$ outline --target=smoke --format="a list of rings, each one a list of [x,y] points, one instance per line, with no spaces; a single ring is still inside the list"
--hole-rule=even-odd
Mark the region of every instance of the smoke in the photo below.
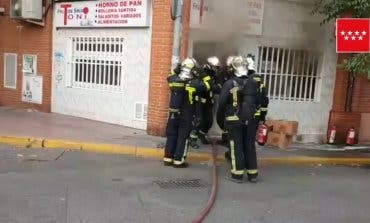
[[[250,25],[250,15],[254,13],[250,11],[249,3],[253,2],[261,3],[265,0],[204,0],[204,10],[202,19],[200,19],[200,6],[201,0],[192,0],[191,29],[190,34],[193,41],[193,54],[199,61],[204,62],[207,57],[211,55],[216,55],[224,62],[229,55],[234,55],[238,53],[239,47],[236,40],[251,30]]]
[[[202,21],[200,22],[196,14],[191,15],[194,16],[193,21],[196,27],[201,31],[206,31],[214,34],[219,35],[226,37],[230,37],[235,35],[239,35],[249,28],[250,22],[249,24],[248,11],[248,1],[242,0],[204,0],[204,9]],[[192,0],[193,7],[200,8],[200,4],[201,0]],[[199,24],[195,24],[198,22]]]

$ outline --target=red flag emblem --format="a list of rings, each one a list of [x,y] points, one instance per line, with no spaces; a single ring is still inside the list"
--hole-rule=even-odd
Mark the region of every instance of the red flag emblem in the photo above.
[[[370,31],[370,19],[363,19],[345,18],[337,19],[336,28],[337,52],[338,53],[370,53],[370,36],[369,38]]]

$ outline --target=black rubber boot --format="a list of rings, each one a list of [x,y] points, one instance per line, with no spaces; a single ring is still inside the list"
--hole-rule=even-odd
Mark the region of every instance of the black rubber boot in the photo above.
[[[199,144],[198,146],[197,139],[195,138],[190,138],[189,141],[189,146],[193,148],[194,149],[199,149]]]
[[[236,183],[240,183],[239,184],[246,182],[242,179],[244,178],[235,178],[231,176],[227,176],[225,179],[232,182]]]
[[[252,183],[257,183],[258,181],[258,174],[248,174],[248,181]]]
[[[230,162],[231,160],[231,158],[230,151],[226,151],[224,154],[226,160]]]
[[[173,164],[171,165],[175,168],[186,168],[190,165],[186,162],[183,163],[178,165]]]
[[[206,145],[210,144],[209,140],[207,139],[205,134],[199,133],[198,137],[200,140],[202,144]]]
[[[163,161],[164,166],[172,166],[173,164],[174,163],[170,162]]]
[[[222,133],[221,138],[222,138],[222,142],[225,144],[229,143],[228,142],[228,133],[224,133],[226,132]]]

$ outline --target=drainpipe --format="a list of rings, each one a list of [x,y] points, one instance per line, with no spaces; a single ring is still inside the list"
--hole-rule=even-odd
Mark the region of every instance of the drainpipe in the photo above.
[[[171,19],[175,21],[174,28],[173,47],[172,58],[171,63],[172,61],[172,68],[173,70],[180,61],[181,45],[182,24],[182,16],[183,0],[172,0],[172,4]]]

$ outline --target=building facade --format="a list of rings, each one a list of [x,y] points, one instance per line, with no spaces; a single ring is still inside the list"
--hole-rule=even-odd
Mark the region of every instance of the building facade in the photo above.
[[[5,13],[0,14],[0,27],[5,35],[0,35],[0,105],[23,108],[30,108],[80,117],[147,130],[149,134],[163,136],[166,128],[169,94],[166,79],[171,65],[174,22],[171,18],[171,0],[55,1],[43,20],[44,26],[10,18],[11,0],[0,0],[0,7],[5,8]],[[312,1],[300,0],[236,0],[232,1],[210,0],[183,0],[181,58],[192,56],[203,62],[207,56],[216,55],[225,60],[228,55],[253,53],[256,58],[257,72],[261,74],[268,86],[270,102],[269,118],[299,121],[299,134],[296,140],[306,142],[321,142],[325,139],[328,125],[335,124],[339,130],[339,142],[344,140],[346,128],[353,126],[360,131],[359,141],[370,141],[370,134],[364,123],[370,123],[370,101],[369,97],[370,85],[366,78],[356,78],[350,112],[345,106],[345,100],[347,93],[348,74],[338,65],[342,62],[335,52],[334,23],[320,26],[321,17],[310,15],[313,6]],[[25,71],[24,61],[36,66],[32,71]],[[220,131],[215,124],[210,134],[216,134]],[[49,8],[45,1],[45,9]]]
[[[7,0],[0,0],[0,8],[3,8],[4,13],[0,13],[0,27],[1,31],[0,40],[0,105],[21,108],[30,108],[39,110],[45,112],[50,112],[51,96],[51,81],[52,47],[52,10],[47,10],[49,6],[46,2],[43,6],[46,9],[42,15],[42,20],[36,24],[21,20],[12,18],[12,9],[11,1]]]
[[[247,0],[243,1],[199,0],[192,0],[189,6],[184,8],[184,12],[190,14],[185,21],[188,25],[188,35],[184,35],[183,39],[188,42],[188,55],[196,58],[203,63],[208,55],[216,55],[225,60],[227,56],[237,54],[244,55],[251,53],[256,56],[257,72],[261,74],[268,86],[270,101],[269,118],[299,121],[299,131],[296,140],[304,142],[325,142],[328,126],[336,125],[338,131],[337,143],[344,143],[347,129],[355,126],[359,142],[370,142],[370,135],[367,126],[369,122],[368,98],[369,82],[366,78],[356,77],[350,112],[345,107],[346,96],[351,93],[348,87],[348,72],[344,71],[341,65],[343,60],[335,53],[335,29],[334,22],[324,25],[320,25],[322,18],[311,14],[314,1],[298,0]],[[154,107],[150,105],[148,125],[149,132],[164,134],[164,127],[162,123],[166,123],[166,111],[167,101],[161,106]],[[211,133],[219,133],[219,129],[214,125]],[[163,95],[160,100],[168,100]],[[162,121],[153,121],[158,119]]]

